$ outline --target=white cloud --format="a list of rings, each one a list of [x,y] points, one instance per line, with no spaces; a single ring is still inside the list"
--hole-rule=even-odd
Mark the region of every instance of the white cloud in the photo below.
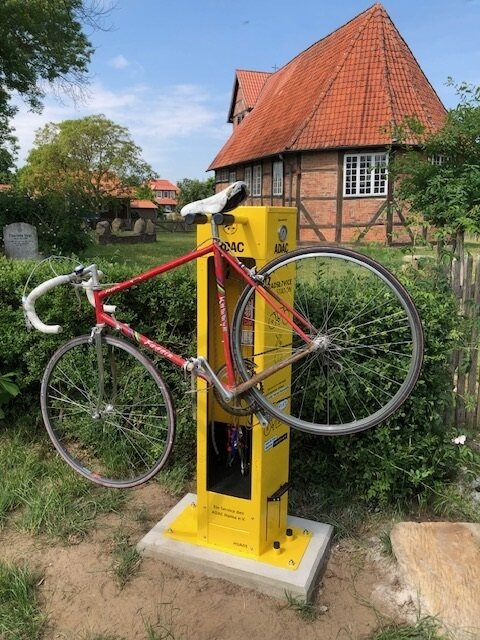
[[[108,64],[116,69],[121,70],[127,68],[130,64],[128,60],[123,55],[119,54],[108,61]]]
[[[136,84],[113,91],[99,82],[91,85],[84,103],[75,105],[60,103],[49,97],[45,100],[43,113],[31,114],[24,105],[18,102],[19,112],[13,122],[20,145],[19,166],[23,163],[33,144],[35,131],[48,122],[56,122],[100,113],[117,123],[128,128],[135,142],[142,148],[144,157],[157,171],[171,179],[178,179],[186,176],[202,177],[207,167],[230,132],[230,128],[226,124],[225,97],[219,109],[214,98],[199,86],[182,84],[169,87],[152,87],[145,84]]]

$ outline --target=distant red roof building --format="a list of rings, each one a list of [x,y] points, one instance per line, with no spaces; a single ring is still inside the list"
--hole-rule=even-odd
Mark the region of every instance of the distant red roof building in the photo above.
[[[234,126],[232,134],[208,168],[215,170],[219,189],[233,179],[244,179],[249,185],[253,204],[278,204],[297,206],[300,212],[299,229],[301,239],[334,241],[349,240],[360,234],[377,240],[385,231],[391,241],[393,225],[400,222],[391,211],[393,187],[387,180],[388,147],[395,144],[393,129],[408,116],[414,116],[429,130],[437,130],[444,121],[446,110],[397,29],[381,4],[377,3],[346,24],[308,48],[275,73],[237,71],[228,119]]]
[[[133,209],[148,209],[155,210],[157,209],[157,205],[152,202],[153,201],[147,200],[131,200],[130,204],[130,208]]]
[[[158,179],[151,181],[150,186],[155,195],[155,202],[162,207],[164,212],[167,213],[171,212],[176,207],[179,189],[175,184],[168,180],[164,179]]]
[[[130,201],[130,213],[142,218],[145,220],[151,220],[155,222],[157,220],[157,216],[158,206],[150,200],[142,199],[135,199]]]
[[[0,191],[7,191],[11,189],[11,185],[5,184],[0,184]]]

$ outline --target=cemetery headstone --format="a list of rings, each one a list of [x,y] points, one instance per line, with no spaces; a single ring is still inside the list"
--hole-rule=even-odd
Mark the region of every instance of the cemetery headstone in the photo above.
[[[116,217],[112,222],[112,223],[111,227],[113,232],[115,233],[121,230],[123,226],[123,220],[120,218]]]
[[[28,223],[19,222],[4,226],[3,231],[3,236],[5,252],[6,256],[13,259],[39,259],[38,246],[38,237],[36,228]]]
[[[133,230],[135,234],[143,234],[145,231],[145,222],[143,218],[138,218],[135,223]]]

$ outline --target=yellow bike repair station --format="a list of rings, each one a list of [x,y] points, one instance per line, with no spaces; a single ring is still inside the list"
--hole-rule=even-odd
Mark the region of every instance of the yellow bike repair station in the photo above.
[[[188,494],[138,545],[144,555],[160,555],[178,565],[205,569],[209,573],[280,596],[286,590],[308,598],[315,577],[321,569],[327,553],[332,530],[330,526],[288,516],[290,428],[276,419],[262,426],[254,415],[236,415],[226,410],[206,382],[198,378],[196,410],[197,430],[197,494]],[[268,262],[296,246],[296,209],[283,207],[238,207],[233,214],[245,223],[219,227],[220,238],[231,254],[236,256],[249,268],[261,269]],[[205,357],[220,379],[226,379],[224,356],[213,255],[197,260],[197,354]],[[269,348],[278,347],[281,334],[288,337],[287,332],[275,332],[281,317],[257,295],[244,316],[242,327],[242,346],[245,358],[256,353],[252,366],[261,369],[272,363],[268,361]],[[225,286],[229,320],[233,318],[236,303],[246,283],[226,264]],[[287,395],[290,382],[290,368],[284,368],[262,383],[265,392],[278,387]],[[292,266],[292,278],[281,282],[270,281],[284,300],[293,300],[295,272]],[[210,224],[197,226],[197,246],[209,242],[211,231]]]

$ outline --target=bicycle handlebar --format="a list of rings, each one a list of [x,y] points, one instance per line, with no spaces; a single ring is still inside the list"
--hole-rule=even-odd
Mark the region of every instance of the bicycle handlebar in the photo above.
[[[69,283],[79,278],[79,276],[96,271],[95,264],[70,274],[58,276],[45,281],[33,289],[28,295],[22,297],[22,304],[25,314],[28,323],[40,332],[48,334],[56,334],[61,332],[63,328],[59,325],[47,325],[40,320],[35,309],[35,303],[37,299],[45,294],[50,290],[60,285]],[[93,279],[92,277],[87,281],[82,282],[81,285],[84,290],[91,305],[95,307],[93,291]],[[115,305],[103,305],[103,310],[107,313],[113,313],[117,310]],[[98,277],[101,278],[102,272],[98,271]]]
[[[72,280],[72,274],[68,275],[58,276],[42,283],[32,290],[28,296],[22,298],[22,305],[29,323],[36,329],[41,332],[49,334],[61,333],[62,329],[61,325],[47,325],[40,320],[35,310],[35,303],[38,298],[46,293],[50,290],[62,284],[66,284]]]

